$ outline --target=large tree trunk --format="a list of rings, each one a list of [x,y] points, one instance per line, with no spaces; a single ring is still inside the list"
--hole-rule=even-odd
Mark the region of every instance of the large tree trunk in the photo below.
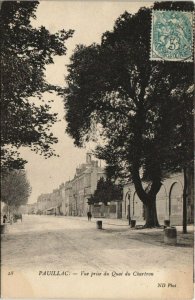
[[[145,210],[145,214],[146,222],[144,226],[146,228],[158,227],[160,226],[158,220],[157,216],[156,203],[156,196],[149,201],[146,202],[144,206]]]
[[[143,187],[141,179],[139,173],[139,168],[135,164],[133,169],[132,167],[132,177],[136,192],[139,198],[142,202],[143,203],[145,208],[146,222],[143,228],[147,228],[158,227],[160,226],[158,221],[156,207],[156,196],[160,189],[162,184],[160,178],[153,180],[149,191],[146,191]]]

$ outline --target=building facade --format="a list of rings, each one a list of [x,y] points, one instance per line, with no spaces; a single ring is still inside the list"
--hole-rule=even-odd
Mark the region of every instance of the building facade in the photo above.
[[[52,214],[61,215],[63,214],[62,209],[62,203],[65,195],[65,191],[64,184],[61,184],[59,188],[58,189],[54,189],[52,193],[44,194],[42,194],[38,197],[37,202],[37,214],[48,214],[46,215]]]
[[[61,209],[62,210],[62,214],[66,216],[71,215],[71,211],[72,195],[72,189],[71,182],[69,181],[64,184],[63,197]]]
[[[80,165],[76,170],[74,178],[65,183],[65,197],[62,204],[63,210],[63,215],[80,216],[86,216],[89,209],[88,200],[95,190],[96,189],[98,180],[102,177],[106,176],[103,168],[98,165],[98,161],[92,160],[92,154],[87,152],[86,157],[86,162]]]
[[[28,205],[28,213],[51,214],[69,216],[86,216],[89,209],[94,217],[117,218],[122,218],[127,219],[130,211],[130,217],[138,221],[144,221],[145,217],[144,205],[138,197],[133,184],[126,184],[123,189],[123,201],[112,201],[106,205],[100,202],[90,206],[88,204],[88,200],[94,193],[97,187],[97,182],[101,177],[106,178],[105,170],[100,166],[96,160],[92,160],[92,153],[86,153],[86,161],[77,168],[73,179],[61,184],[58,189],[54,189],[52,193],[44,194],[40,195],[36,203]],[[165,219],[169,219],[172,226],[173,225],[182,225],[183,215],[183,189],[184,183],[183,174],[180,173],[171,175],[168,179],[164,180],[160,190],[157,195],[156,202],[157,212],[159,223],[163,224]],[[193,172],[189,171],[187,175],[189,186],[187,193],[187,213],[188,223],[192,223],[194,219],[194,179]]]
[[[73,179],[61,184],[58,188],[53,190],[52,193],[42,194],[38,197],[37,202],[32,205],[29,205],[28,208],[29,213],[38,214],[50,214],[70,216],[86,216],[89,209],[88,199],[94,192],[97,186],[97,183],[100,178],[106,176],[103,168],[98,165],[98,161],[92,160],[92,154],[87,152],[86,157],[86,162],[82,164],[77,168]]]
[[[164,181],[159,192],[158,192],[156,200],[157,213],[158,219],[160,224],[164,224],[164,219],[169,219],[171,225],[182,225],[183,215],[183,174],[179,173],[180,174],[174,174]],[[145,217],[143,204],[138,197],[133,185],[132,184],[128,184],[124,186],[123,196],[122,215],[123,218],[128,218],[128,214],[130,210],[130,217],[138,221],[144,221]],[[188,223],[192,223],[194,219],[193,215],[194,209],[193,194],[193,175],[189,177],[189,188],[187,192],[187,217]]]

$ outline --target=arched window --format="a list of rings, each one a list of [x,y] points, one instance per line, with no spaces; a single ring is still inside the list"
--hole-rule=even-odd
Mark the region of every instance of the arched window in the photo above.
[[[163,183],[161,187],[161,188],[157,195],[156,200],[156,204],[157,214],[159,222],[164,222],[165,217],[168,217],[169,213],[169,206],[168,197],[165,185]]]
[[[169,194],[169,215],[176,214],[181,214],[182,210],[183,194],[183,188],[180,182],[174,182],[171,186]]]

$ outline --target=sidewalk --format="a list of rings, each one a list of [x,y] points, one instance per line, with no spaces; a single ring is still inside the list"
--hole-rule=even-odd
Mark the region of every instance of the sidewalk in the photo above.
[[[90,222],[92,223],[96,223],[99,220],[101,220],[103,224],[109,225],[112,226],[120,226],[129,227],[128,220],[126,219],[117,219],[101,218],[95,218],[93,216]],[[55,217],[60,217],[69,219],[82,221],[85,222],[89,222],[87,218],[88,217],[71,216],[57,216]],[[140,225],[144,225],[144,222],[137,222],[136,224]]]
[[[123,226],[130,227],[127,219],[122,219],[100,218],[96,218],[92,217],[91,222],[95,223],[99,220],[101,220],[103,224],[111,225],[116,226]],[[88,222],[87,217],[71,216],[55,216],[57,217],[73,219],[83,221]],[[188,233],[189,232],[193,232],[194,230],[194,226],[195,225],[191,224],[187,226]],[[144,225],[145,223],[145,221],[136,221],[136,225]],[[177,231],[182,232],[182,226],[173,226],[176,227]],[[143,230],[157,230],[159,231],[161,229],[155,228],[151,229],[140,229]]]
[[[59,216],[61,217],[79,221],[84,222],[94,223],[95,226],[98,220],[101,220],[103,229],[107,233],[121,234],[122,237],[139,241],[143,241],[148,244],[151,244],[160,246],[169,247],[164,244],[164,228],[152,228],[138,229],[130,228],[129,223],[128,225],[128,220],[122,219],[95,218],[90,221],[88,221],[86,217],[70,216]],[[182,234],[182,226],[175,226],[177,230],[177,247],[190,247],[190,248],[194,247],[194,226],[189,224],[187,228],[188,234]],[[144,225],[144,222],[137,221],[135,225]]]

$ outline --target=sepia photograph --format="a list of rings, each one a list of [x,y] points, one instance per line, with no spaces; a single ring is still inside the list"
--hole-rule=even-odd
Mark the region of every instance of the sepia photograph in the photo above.
[[[1,299],[127,300],[194,300],[194,14],[194,1],[188,1],[71,0],[10,1],[0,1],[1,37],[1,254]]]

